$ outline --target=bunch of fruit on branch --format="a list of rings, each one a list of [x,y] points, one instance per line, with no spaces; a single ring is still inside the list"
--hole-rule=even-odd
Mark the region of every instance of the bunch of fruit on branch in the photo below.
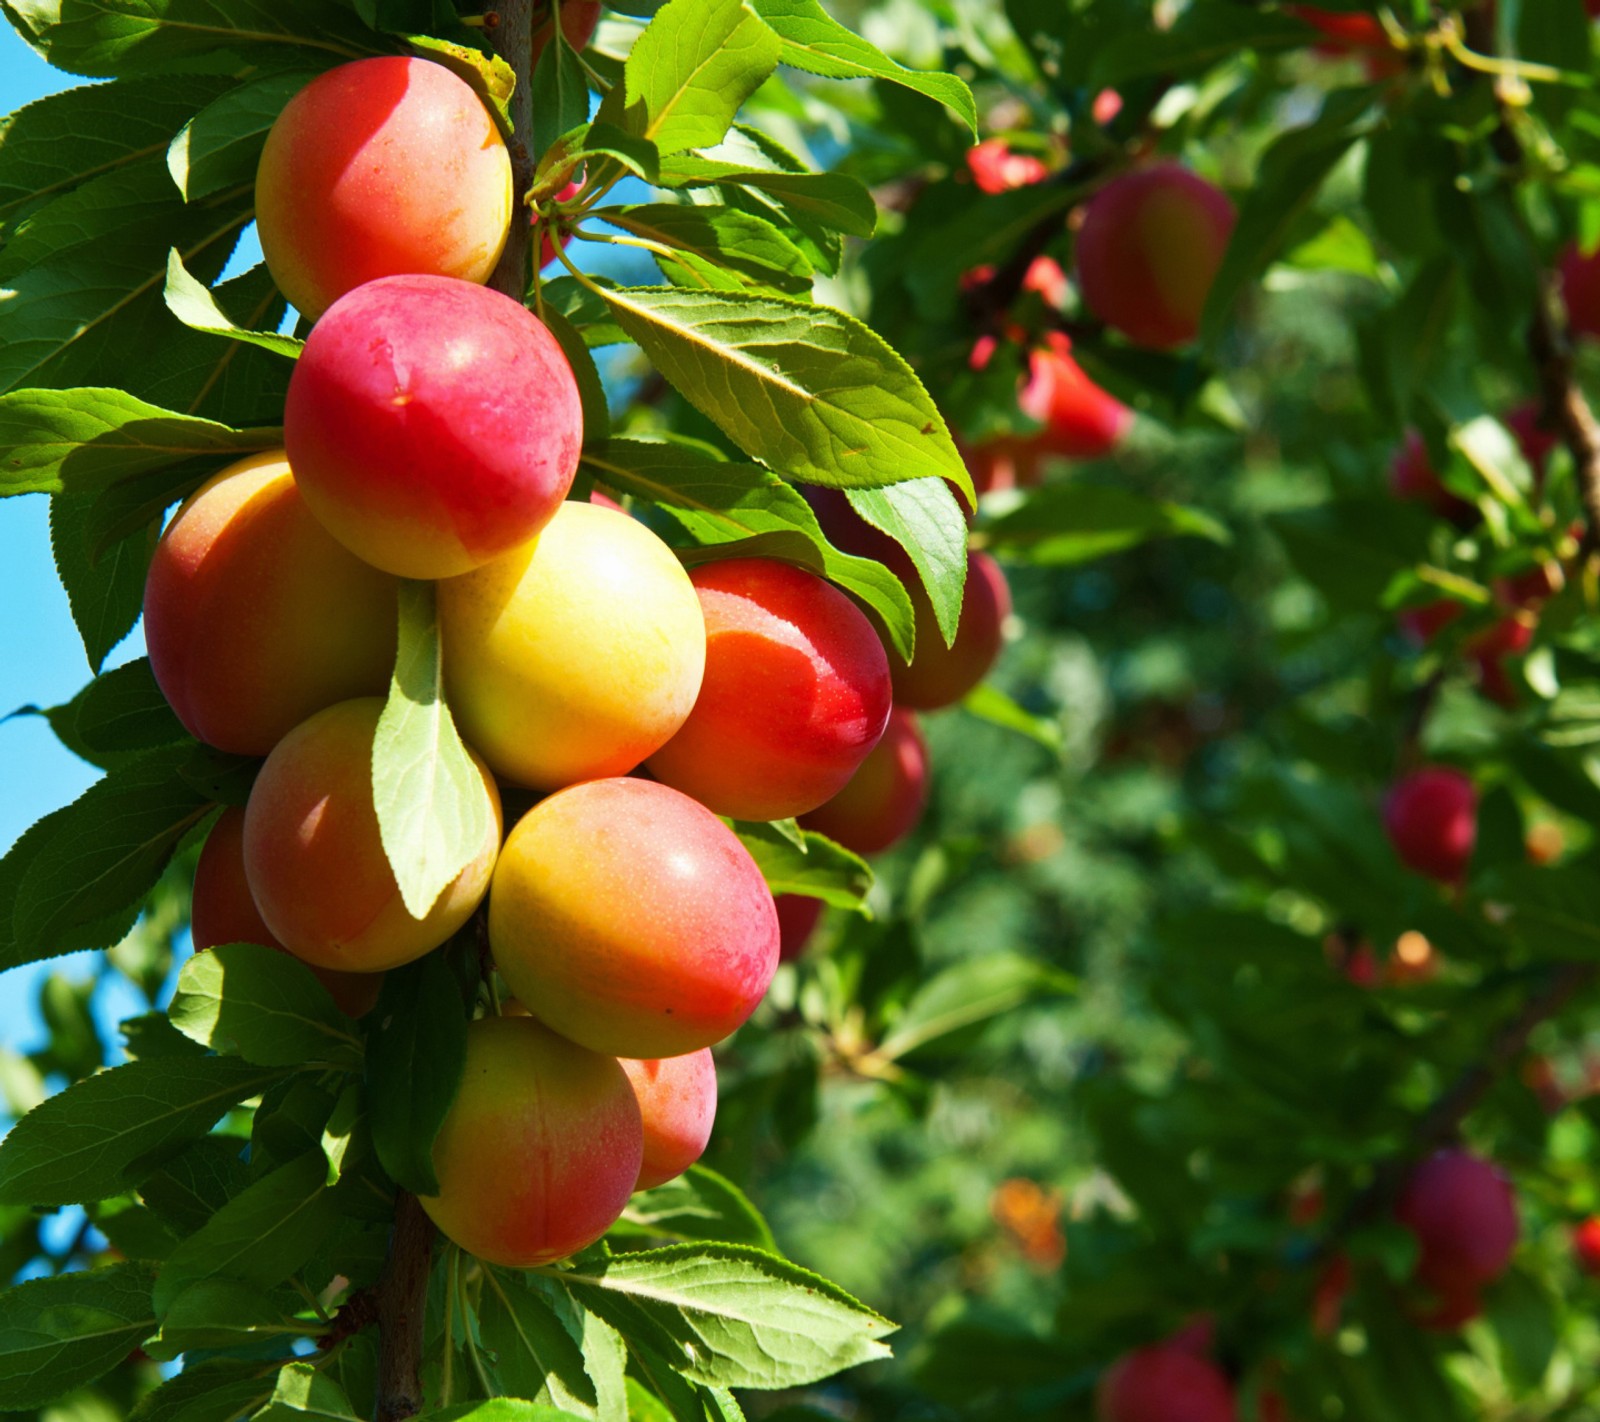
[[[763,998],[780,958],[780,916],[790,955],[798,952],[822,905],[804,897],[779,905],[728,820],[795,820],[865,855],[886,849],[912,830],[927,799],[928,761],[915,712],[960,700],[995,661],[1010,601],[994,561],[974,554],[958,633],[947,647],[906,555],[838,501],[816,500],[836,544],[885,561],[911,585],[919,634],[913,659],[900,658],[854,601],[808,570],[763,557],[684,566],[667,543],[607,496],[571,497],[584,439],[580,389],[556,336],[524,305],[488,287],[515,216],[508,149],[479,95],[442,64],[397,56],[351,62],[310,82],[271,128],[257,176],[257,216],[265,259],[280,288],[311,325],[288,390],[283,449],[255,455],[210,478],[169,520],[149,573],[143,608],[150,665],[186,729],[218,750],[264,759],[243,806],[228,809],[209,832],[192,894],[195,949],[248,942],[286,951],[308,965],[347,1014],[371,1011],[383,973],[427,955],[476,922],[506,998],[470,1026],[463,1082],[433,1149],[440,1190],[422,1203],[449,1239],[489,1262],[530,1266],[566,1256],[600,1238],[636,1191],[678,1176],[705,1150],[717,1104],[711,1047],[739,1027]],[[459,870],[423,903],[401,890],[374,797],[374,767],[396,664],[399,608],[404,600],[433,612],[447,715],[471,759]]]

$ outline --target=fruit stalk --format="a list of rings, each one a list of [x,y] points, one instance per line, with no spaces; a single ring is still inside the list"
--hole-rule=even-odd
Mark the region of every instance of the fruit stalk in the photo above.
[[[399,1190],[386,1260],[377,1289],[377,1316],[379,1339],[376,1422],[399,1422],[420,1412],[423,1402],[421,1374],[425,1306],[435,1227],[414,1195]]]
[[[533,116],[531,59],[534,11],[537,0],[502,0],[495,9],[499,22],[487,31],[497,52],[515,72],[516,82],[508,105],[514,132],[509,144],[512,168],[512,222],[505,246],[489,284],[491,288],[520,302],[526,292],[530,230],[525,204],[536,161],[529,147]]]

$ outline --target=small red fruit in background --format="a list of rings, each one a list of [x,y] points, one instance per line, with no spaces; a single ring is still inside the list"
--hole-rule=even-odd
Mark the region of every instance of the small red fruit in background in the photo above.
[[[1424,503],[1440,516],[1460,525],[1472,522],[1478,515],[1477,509],[1470,503],[1446,489],[1432,465],[1427,446],[1420,433],[1409,429],[1401,445],[1392,458],[1389,470],[1389,487],[1394,496],[1399,499]]]
[[[1002,138],[992,138],[976,145],[966,153],[967,166],[977,187],[985,194],[995,194],[1031,185],[1043,180],[1049,173],[1047,165],[1038,156],[1014,152]]]
[[[1575,243],[1567,247],[1560,258],[1559,269],[1562,292],[1571,333],[1576,336],[1600,337],[1600,250],[1584,253]]]
[[[1077,269],[1081,293],[1090,310],[1137,345],[1167,351],[1195,339],[1205,304],[1234,227],[1235,207],[1220,189],[1175,163],[1161,162],[1113,179],[1087,203],[1077,241]]]
[[[1415,1167],[1403,1188],[1395,1208],[1396,1219],[1414,1234],[1420,1246],[1414,1279],[1438,1297],[1445,1313],[1462,1308],[1481,1288],[1497,1279],[1510,1264],[1519,1233],[1515,1196],[1508,1178],[1493,1164],[1458,1148],[1439,1151]]]
[[[1096,1422],[1236,1422],[1237,1414],[1232,1384],[1215,1364],[1169,1342],[1126,1353],[1102,1377],[1096,1396]]]
[[[1445,883],[1457,883],[1463,878],[1476,842],[1477,791],[1468,776],[1449,767],[1426,767],[1405,776],[1392,787],[1385,801],[1383,815],[1386,832],[1399,858],[1414,871]]]
[[[779,962],[794,962],[803,955],[816,928],[825,906],[822,900],[810,896],[783,894],[775,898],[780,937]]]
[[[1080,459],[1101,458],[1111,453],[1125,436],[1133,420],[1133,411],[1093,381],[1070,354],[1070,341],[1062,333],[1048,333],[1045,346],[1029,352],[1029,375],[1018,397],[1022,412],[1045,426],[1037,439],[1042,448],[1062,457]]]

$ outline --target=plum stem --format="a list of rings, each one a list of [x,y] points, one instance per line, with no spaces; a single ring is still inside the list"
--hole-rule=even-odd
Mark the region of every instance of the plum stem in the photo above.
[[[434,1226],[414,1194],[399,1190],[388,1251],[376,1292],[379,1344],[376,1422],[400,1422],[419,1413],[423,1404],[421,1372],[425,1307],[435,1231]]]
[[[505,247],[489,283],[493,289],[522,303],[527,288],[531,227],[527,219],[526,199],[535,169],[535,158],[529,147],[533,116],[531,59],[535,0],[506,0],[496,7],[500,23],[487,31],[497,52],[515,73],[515,84],[508,104],[513,132],[510,147],[512,170],[512,217]]]

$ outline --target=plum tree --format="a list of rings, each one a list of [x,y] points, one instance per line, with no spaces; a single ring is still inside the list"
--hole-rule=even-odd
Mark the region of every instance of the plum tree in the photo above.
[[[781,820],[815,809],[843,789],[879,742],[890,714],[890,671],[885,652],[870,622],[848,597],[808,571],[769,559],[735,559],[701,566],[690,575],[705,619],[705,671],[693,709],[675,735],[646,762],[655,779],[693,796],[716,813],[751,820]]]
[[[501,835],[499,794],[486,767],[477,762],[493,806],[492,824],[478,853],[445,890],[427,916],[419,920],[408,914],[381,840],[372,787],[373,742],[383,702],[373,697],[343,702],[317,713],[290,732],[269,754],[252,787],[245,810],[244,857],[249,889],[265,924],[279,943],[313,966],[369,973],[407,963],[439,946],[468,920],[488,889]]]
[[[1096,1393],[1097,1422],[1236,1422],[1237,1414],[1232,1384],[1217,1366],[1188,1347],[1170,1341],[1136,1350],[1121,1357],[1103,1374]]]
[[[257,172],[255,212],[263,253],[278,288],[307,317],[316,319],[343,294],[377,278],[405,274],[430,274],[480,283],[488,279],[505,243],[513,207],[510,156],[491,115],[468,84],[440,64],[417,58],[387,56],[356,61],[321,74],[289,101],[270,129]]]
[[[143,604],[145,636],[152,671],[168,702],[191,734],[223,751],[264,756],[286,733],[313,713],[340,701],[386,691],[395,654],[396,581],[354,557],[327,533],[306,507],[281,450],[245,458],[212,477],[182,504],[164,532],[147,575]]]
[[[1445,883],[1458,883],[1464,876],[1477,839],[1477,792],[1470,778],[1452,767],[1430,766],[1409,773],[1394,784],[1383,803],[1384,827],[1398,857],[1412,870]]]
[[[420,1199],[424,1209],[447,1238],[482,1260],[513,1267],[530,1267],[563,1258],[596,1241],[622,1213],[640,1172],[644,1140],[639,1105],[628,1077],[616,1059],[589,1051],[526,1017],[484,1018],[469,1025],[461,1085],[432,1146],[439,1193]]]
[[[244,862],[243,838],[245,814],[242,807],[231,806],[222,813],[208,835],[197,862],[191,900],[191,934],[195,953],[234,943],[258,944],[288,953],[265,924],[250,892]],[[382,982],[382,973],[346,973],[307,964],[340,1009],[352,1018],[360,1018],[375,1005]]]
[[[915,712],[897,706],[891,713],[882,738],[849,782],[829,801],[802,817],[802,824],[833,839],[860,854],[871,855],[885,851],[909,834],[919,822],[928,800],[929,752]]]
[[[1078,280],[1084,301],[1095,314],[1135,344],[1163,351],[1184,345],[1195,339],[1205,304],[1233,230],[1235,214],[1231,201],[1216,187],[1174,162],[1157,162],[1107,182],[1085,206],[1076,248]]]
[[[672,788],[639,779],[601,779],[578,784],[540,801],[510,832],[496,868],[489,904],[488,933],[496,964],[511,990],[551,1028],[596,1051],[634,1058],[675,1057],[713,1045],[743,1024],[765,993],[778,963],[778,924],[772,897],[756,864],[734,834],[706,808]]]
[[[535,541],[473,572],[439,584],[447,691],[463,734],[500,777],[543,791],[629,772],[668,741],[688,717],[700,690],[706,657],[705,623],[694,586],[669,548],[644,525],[614,509],[569,500]]]
[[[650,1189],[682,1174],[703,1155],[713,1127],[717,1102],[717,1081],[715,1065],[709,1048],[695,1052],[661,1059],[619,1059],[638,1099],[643,1124],[644,1140],[643,1161],[635,1188]]]
[[[313,328],[291,378],[284,414],[285,442],[297,483],[308,506],[336,538],[369,563],[407,578],[442,578],[467,572],[526,543],[549,521],[571,486],[584,437],[581,404],[570,365],[550,331],[519,302],[468,282],[442,276],[393,276],[370,282],[339,299]]]

